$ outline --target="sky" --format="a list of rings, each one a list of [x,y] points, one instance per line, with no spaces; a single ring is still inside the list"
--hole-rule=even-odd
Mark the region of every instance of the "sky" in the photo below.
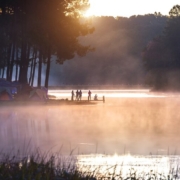
[[[150,14],[154,14],[154,12],[159,12],[163,15],[168,15],[168,14],[170,10],[173,6],[179,4],[180,6],[180,0],[89,0],[90,4],[90,8],[89,9],[86,13],[85,16],[112,16],[116,17],[118,16],[129,17],[133,15],[139,15]]]

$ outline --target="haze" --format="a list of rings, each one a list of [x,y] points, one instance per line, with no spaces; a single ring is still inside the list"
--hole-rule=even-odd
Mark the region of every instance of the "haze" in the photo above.
[[[180,105],[179,97],[168,97],[166,98],[107,98],[105,104],[101,103],[95,106],[38,106],[30,107],[32,106],[1,108],[0,111],[0,135],[1,145],[5,151],[18,149],[23,152],[27,149],[29,151],[35,148],[39,148],[44,151],[60,152],[63,154],[69,154],[73,150],[73,154],[92,154],[96,153],[115,154],[113,153],[122,154],[127,153],[144,155],[153,154],[179,154],[179,145],[180,137],[177,135],[180,127],[179,119],[180,115],[178,108]],[[28,149],[28,143],[30,147]]]
[[[129,17],[133,15],[137,15],[152,14],[155,12],[159,12],[163,15],[168,15],[170,8],[179,3],[179,0],[166,0],[168,1],[160,0],[153,1],[147,0],[89,0],[90,4],[90,8],[89,9],[85,14],[85,16],[112,16],[116,17],[118,16]]]

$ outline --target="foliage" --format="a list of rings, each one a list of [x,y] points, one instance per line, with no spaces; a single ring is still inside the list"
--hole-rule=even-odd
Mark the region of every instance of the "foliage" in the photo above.
[[[19,157],[22,157],[19,153],[13,156],[12,156],[8,154],[2,154],[2,152],[1,151],[0,170],[0,179],[3,180],[12,180],[10,179],[17,180],[58,180],[73,179],[82,180],[80,179],[88,180],[93,178],[93,175],[89,176],[82,173],[72,166],[61,159],[55,159],[54,155],[50,155],[49,153],[44,153],[43,155],[38,151],[37,150],[36,155],[26,156],[22,158]]]
[[[159,89],[170,89],[172,90],[173,88],[178,89],[180,88],[180,84],[178,83],[180,79],[174,75],[173,76],[173,72],[180,72],[180,33],[179,35],[180,29],[180,6],[176,5],[170,10],[169,15],[170,15],[168,19],[165,27],[163,33],[159,36],[150,41],[145,48],[142,53],[143,63],[144,61],[144,66],[146,69],[149,75],[148,84],[151,80],[151,85],[153,85],[156,90]],[[175,81],[172,85],[171,81]]]
[[[94,52],[88,53],[85,57],[81,58],[75,56],[74,61],[66,61],[62,67],[57,68],[55,64],[52,64],[52,69],[54,73],[50,77],[51,81],[51,85],[63,84],[76,85],[80,84],[93,85],[135,85],[144,83],[144,67],[142,66],[141,53],[144,46],[154,37],[162,33],[162,32],[168,18],[164,16],[156,16],[152,14],[149,14],[144,16],[133,16],[129,18],[119,17],[116,19],[112,17],[94,17],[90,20],[92,21],[92,25],[95,29],[94,33],[90,34],[85,37],[80,39],[81,44],[90,44],[96,49]]]
[[[4,39],[0,43],[0,56],[4,57],[0,60],[6,60],[6,65],[2,68],[7,68],[7,73],[6,77],[8,80],[12,80],[12,73],[14,65],[18,66],[19,70],[19,81],[22,83],[27,83],[30,77],[32,80],[33,69],[31,72],[29,78],[28,76],[28,70],[31,62],[31,69],[35,68],[37,63],[39,67],[38,71],[38,86],[41,86],[41,73],[42,61],[47,65],[45,86],[48,87],[48,80],[50,72],[51,56],[53,55],[57,55],[57,63],[62,63],[68,59],[72,59],[77,54],[81,57],[91,50],[90,46],[84,46],[80,44],[77,38],[80,36],[84,36],[93,32],[93,29],[88,22],[84,21],[82,22],[80,17],[82,13],[89,5],[87,0],[72,0],[74,1],[66,0],[38,0],[40,1],[32,0],[18,0],[12,1],[0,0],[0,31],[2,31],[0,39]],[[4,56],[4,48],[6,51],[6,56]],[[8,44],[6,47],[3,43]]]
[[[109,167],[105,170],[103,174],[100,172],[101,166],[95,168],[93,165],[89,165],[85,166],[81,169],[71,164],[75,163],[70,161],[68,165],[65,161],[55,159],[53,155],[48,156],[48,154],[42,156],[38,153],[32,156],[19,159],[18,156],[11,156],[6,154],[2,154],[4,158],[0,160],[0,179],[3,180],[61,180],[103,180],[110,179],[114,180],[118,179],[125,180],[140,180],[138,179],[144,180],[148,179],[149,180],[170,180],[179,179],[179,167],[170,169],[169,175],[162,174],[152,170],[149,172],[141,171],[143,172],[137,172],[135,168],[130,168],[125,177],[122,174],[122,170],[117,174],[116,169],[117,165]],[[109,169],[113,170],[110,174]],[[86,170],[82,170],[84,167]],[[91,170],[93,166],[93,170]]]
[[[180,7],[178,4],[171,9],[169,13],[170,17],[168,20],[167,25],[165,29],[164,36],[164,42],[171,54],[172,62],[173,60],[174,67],[176,67],[180,68],[180,33],[179,35],[180,29]]]

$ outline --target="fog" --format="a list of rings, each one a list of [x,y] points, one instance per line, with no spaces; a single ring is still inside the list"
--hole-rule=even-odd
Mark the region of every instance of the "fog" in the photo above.
[[[80,42],[84,45],[89,45],[94,48],[94,51],[88,53],[83,57],[75,56],[73,59],[65,61],[64,63],[60,65],[55,63],[55,58],[52,64],[51,69],[49,84],[50,86],[66,84],[104,84],[102,85],[109,84],[132,84],[130,85],[144,84],[146,77],[146,72],[144,68],[141,56],[142,51],[148,43],[150,41],[155,37],[161,34],[166,23],[167,17],[157,17],[151,14],[152,15],[138,16],[133,16],[130,18],[125,18],[119,17],[119,20],[112,17],[97,17],[90,20],[95,30],[93,33],[88,35],[84,37],[79,37]]]
[[[156,97],[142,98],[106,98],[106,103],[99,102],[97,105],[87,105],[83,106],[79,105],[65,106],[52,106],[48,105],[40,106],[18,106],[0,107],[0,140],[2,150],[9,151],[20,149],[22,151],[39,148],[43,151],[59,152],[62,154],[69,154],[72,152],[75,154],[91,154],[95,153],[114,154],[124,154],[126,153],[146,155],[151,154],[170,154],[174,155],[180,153],[179,148],[180,137],[178,135],[180,127],[180,121],[179,123],[180,114],[179,110],[180,102],[180,97],[176,96],[169,96],[160,98]]]

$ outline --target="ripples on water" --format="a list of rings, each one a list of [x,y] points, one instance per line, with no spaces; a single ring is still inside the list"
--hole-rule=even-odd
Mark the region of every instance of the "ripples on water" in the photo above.
[[[112,156],[107,156],[116,154],[121,155],[129,153],[133,155],[145,155],[144,158],[148,155],[179,155],[180,141],[179,131],[180,127],[180,99],[179,94],[167,94],[163,93],[155,94],[148,91],[150,90],[113,91],[101,90],[94,90],[92,95],[97,94],[99,97],[106,96],[106,104],[101,102],[94,106],[28,106],[24,107],[20,106],[16,107],[11,106],[0,108],[0,136],[1,148],[8,152],[19,149],[29,151],[38,147],[43,151],[47,151],[58,152],[63,155],[71,154],[71,152],[75,155],[81,155],[78,163],[85,162],[85,159],[90,162],[95,162],[103,159],[99,156],[90,157],[91,154],[103,154],[104,159],[110,158],[107,162],[115,161]],[[54,90],[49,92],[51,95],[55,95],[59,98],[66,98],[70,99],[71,90],[67,91]],[[87,91],[83,90],[83,99],[87,99]],[[165,158],[165,162],[169,163],[169,159]],[[118,160],[118,156],[115,159]]]
[[[180,158],[177,156],[138,156],[124,155],[120,156],[116,154],[112,156],[104,155],[89,156],[83,155],[77,157],[77,167],[83,171],[85,172],[88,171],[92,172],[96,171],[101,174],[114,174],[121,175],[121,177],[125,178],[129,177],[133,177],[133,172],[136,177],[137,178],[144,177],[144,179],[147,179],[155,174],[157,179],[159,174],[157,173],[160,173],[166,177],[167,179],[167,175],[172,174],[171,170],[175,170],[177,174],[179,174],[178,163],[179,165]]]

